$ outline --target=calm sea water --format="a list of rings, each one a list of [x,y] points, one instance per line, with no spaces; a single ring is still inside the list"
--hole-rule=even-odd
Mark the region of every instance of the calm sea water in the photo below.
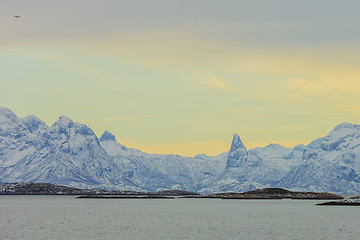
[[[0,239],[97,239],[258,239],[329,239],[360,239],[360,207],[318,206],[313,205],[322,201],[298,200],[230,200],[208,199],[177,199],[173,200],[157,199],[79,199],[67,196],[0,196]]]

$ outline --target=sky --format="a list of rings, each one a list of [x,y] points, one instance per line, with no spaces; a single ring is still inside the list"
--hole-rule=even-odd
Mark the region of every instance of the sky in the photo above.
[[[338,124],[343,122],[360,123],[360,24],[360,1],[305,0],[301,1],[283,0],[224,0],[220,1],[204,0],[134,0],[130,1],[112,0],[63,0],[59,1],[37,0],[0,0],[0,106],[9,108],[21,117],[34,114],[49,125],[53,124],[61,114],[92,128],[99,138],[106,129],[114,134],[121,144],[151,153],[169,153],[190,156],[202,153],[216,155],[229,150],[233,133],[238,133],[247,148],[262,147],[272,143],[277,143],[287,147],[308,143],[325,135]]]

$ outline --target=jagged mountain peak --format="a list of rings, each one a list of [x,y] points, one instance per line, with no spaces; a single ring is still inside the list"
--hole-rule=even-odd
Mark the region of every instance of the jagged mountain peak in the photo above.
[[[114,135],[108,131],[106,130],[102,135],[99,140],[100,142],[107,141],[116,141],[116,139]]]
[[[306,146],[303,144],[299,144],[295,146],[293,150],[302,150],[306,149]]]
[[[38,117],[33,114],[29,115],[25,117],[20,118],[24,121],[41,121],[42,122]]]
[[[272,144],[267,145],[266,148],[275,148],[273,149],[282,148],[286,148],[278,144],[270,143]]]
[[[281,158],[284,156],[288,155],[293,149],[282,146],[278,144],[273,144],[273,143],[263,147],[259,147],[248,150],[250,151],[248,152],[254,155],[263,159],[268,159]]]
[[[233,136],[230,152],[234,151],[238,149],[245,149],[246,152],[247,150],[245,146],[241,140],[238,134],[236,132]]]
[[[11,120],[12,121],[16,121],[14,120],[18,119],[17,115],[9,109],[4,107],[0,107],[0,122],[5,121]]]
[[[357,131],[359,131],[360,133],[360,125],[349,123],[347,121],[336,126],[329,134],[329,135],[333,135],[346,134],[350,132]]]
[[[359,140],[360,136],[360,125],[345,122],[336,126],[329,134],[324,137],[319,138],[313,141],[309,144],[307,146],[308,148],[313,149],[322,148],[323,150],[327,149],[328,150],[332,149],[335,150],[335,149],[339,150],[338,146],[341,147],[345,147],[345,146],[349,147],[353,147],[356,145],[360,144]]]
[[[233,136],[231,147],[228,155],[228,159],[226,164],[226,168],[234,167],[238,167],[240,164],[244,159],[244,158],[247,154],[247,150],[245,146],[241,140],[238,134],[235,133]]]
[[[69,118],[65,116],[60,116],[58,121],[53,124],[50,128],[50,132],[55,132],[62,133],[68,136],[73,135],[82,135],[83,137],[88,136],[97,140],[95,141],[99,141],[98,140],[95,134],[92,129],[87,126],[87,125],[74,122]]]
[[[41,129],[45,129],[48,128],[48,127],[45,122],[44,122],[34,115],[31,115],[21,118],[21,120],[23,123],[31,133],[33,133]]]
[[[252,153],[260,151],[288,151],[291,149],[286,147],[285,147],[278,144],[271,143],[264,147],[259,147],[251,149],[248,151]]]
[[[139,150],[128,148],[116,141],[115,136],[106,130],[102,135],[100,141],[90,128],[65,116],[61,116],[52,126],[43,129],[35,127],[47,125],[33,115],[23,118],[19,118],[9,109],[0,107],[0,182],[35,182],[39,181],[79,187],[117,189],[140,189],[150,191],[154,191],[158,189],[184,189],[203,192],[241,191],[262,187],[278,187],[297,188],[305,190],[315,189],[323,191],[331,191],[348,193],[359,192],[360,186],[360,126],[355,124],[343,123],[335,127],[329,135],[318,139],[307,145],[298,145],[293,149],[274,144],[263,147],[248,150],[237,133],[233,135],[230,151],[216,156],[208,156],[204,154],[200,154],[192,158],[173,155],[148,154]]]
[[[68,125],[74,123],[69,117],[62,115],[62,117],[61,115],[56,123],[58,123],[64,125]]]
[[[0,105],[0,114],[5,113],[12,112],[10,113],[14,114],[9,108],[1,107]]]

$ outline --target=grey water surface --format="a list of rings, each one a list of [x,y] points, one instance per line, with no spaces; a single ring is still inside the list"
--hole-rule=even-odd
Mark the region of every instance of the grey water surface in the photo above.
[[[206,199],[77,199],[73,196],[0,196],[0,239],[68,239],[183,239],[312,239],[343,239],[359,239],[360,233],[360,207],[338,206],[315,206],[315,204],[323,201],[300,200],[230,200]]]

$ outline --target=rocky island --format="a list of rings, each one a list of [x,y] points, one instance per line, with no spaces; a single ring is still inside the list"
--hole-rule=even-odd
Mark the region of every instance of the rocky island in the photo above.
[[[83,195],[76,198],[83,199],[174,199],[176,198],[171,196],[155,195]]]
[[[334,194],[325,192],[321,193],[311,192],[295,192],[280,188],[267,188],[241,193],[220,193],[208,195],[192,196],[186,198],[209,198],[232,199],[299,199],[320,200],[344,199],[339,195]]]
[[[343,199],[343,197],[339,195],[334,194],[325,192],[320,193],[314,192],[298,192],[290,191],[285,189],[277,188],[264,188],[266,189],[261,189],[247,192],[243,193],[225,194],[222,199],[309,199],[313,200],[324,199]]]
[[[344,198],[342,196],[325,192],[321,193],[309,192],[295,192],[279,188],[268,188],[245,192],[243,193],[219,193],[206,195],[202,195],[192,192],[177,190],[167,190],[155,192],[118,191],[103,190],[99,189],[94,190],[90,189],[82,189],[56,185],[45,183],[11,183],[0,186],[0,195],[78,195],[76,196],[82,195],[78,198],[93,198],[97,199],[104,198],[109,198],[114,199],[118,198],[152,199],[163,198],[172,199],[175,197],[186,198],[207,198],[230,199],[291,199],[334,200],[339,200]],[[358,201],[360,204],[360,199],[354,199],[351,201]]]
[[[57,185],[46,183],[10,183],[0,186],[0,195],[85,195],[108,194],[136,194],[136,192],[126,191],[116,191],[98,190],[82,189],[64,186]]]
[[[105,195],[128,196],[134,196],[138,198],[142,196],[149,198],[150,197],[154,198],[164,196],[177,196],[200,195],[197,193],[178,190],[167,190],[156,192],[147,192],[125,191],[114,191],[98,189],[82,189],[64,186],[57,185],[46,183],[10,183],[0,186],[0,195],[82,195],[94,198]]]
[[[317,204],[317,205],[322,206],[360,206],[360,196],[356,196],[358,197],[354,197],[347,199],[345,199],[337,201],[333,201],[322,203]]]

